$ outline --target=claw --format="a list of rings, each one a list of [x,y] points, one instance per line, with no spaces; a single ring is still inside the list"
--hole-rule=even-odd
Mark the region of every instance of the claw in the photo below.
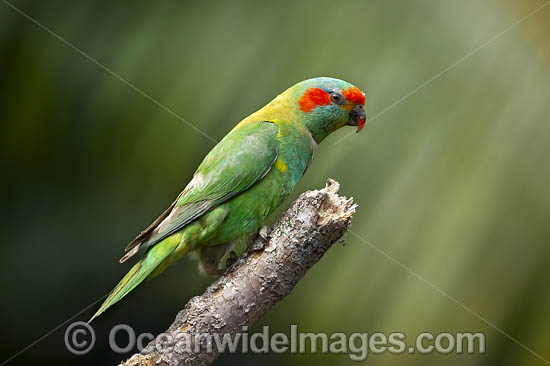
[[[269,239],[271,229],[270,228],[266,226],[262,226],[259,231],[259,235],[264,241],[268,241]]]

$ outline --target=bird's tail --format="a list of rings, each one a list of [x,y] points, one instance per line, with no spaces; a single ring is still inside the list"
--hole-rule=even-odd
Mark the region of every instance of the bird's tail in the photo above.
[[[148,277],[154,277],[165,269],[173,260],[181,257],[188,251],[189,245],[185,242],[181,242],[181,235],[176,234],[165,239],[154,246],[147,252],[144,258],[140,259],[114,288],[98,310],[88,322],[90,322],[105,311],[109,307],[116,303]]]

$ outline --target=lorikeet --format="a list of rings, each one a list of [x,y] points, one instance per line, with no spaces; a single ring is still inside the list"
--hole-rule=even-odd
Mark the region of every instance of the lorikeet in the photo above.
[[[231,249],[233,243],[247,239],[252,234],[257,233],[265,219],[291,192],[310,164],[318,144],[331,133],[346,125],[357,126],[358,133],[365,124],[365,94],[356,87],[342,80],[320,77],[300,82],[279,95],[264,107],[241,121],[210,151],[198,168],[189,184],[164,213],[127,245],[125,255],[120,259],[121,263],[141,251],[144,255],[115,287],[91,320],[121,299],[145,279],[154,277],[178,259],[189,253],[195,253],[204,272],[213,275],[220,273],[221,261]]]

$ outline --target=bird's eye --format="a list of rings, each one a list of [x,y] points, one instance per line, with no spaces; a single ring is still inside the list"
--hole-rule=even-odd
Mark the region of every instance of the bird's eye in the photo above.
[[[345,103],[345,99],[342,94],[341,94],[337,92],[332,92],[330,95],[332,102],[334,102],[336,104],[341,105]]]

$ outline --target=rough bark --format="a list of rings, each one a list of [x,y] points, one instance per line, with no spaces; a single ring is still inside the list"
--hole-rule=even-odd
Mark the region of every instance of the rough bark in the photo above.
[[[303,193],[277,221],[266,239],[258,236],[236,262],[200,296],[193,297],[177,315],[174,321],[163,336],[151,342],[141,354],[136,354],[121,364],[126,366],[179,365],[210,365],[218,355],[215,343],[209,351],[207,342],[201,338],[195,346],[195,334],[234,334],[252,323],[288,294],[303,276],[348,229],[356,206],[352,200],[338,195],[339,183],[329,178],[326,188]],[[183,348],[178,340],[191,341],[191,348],[187,342]]]

